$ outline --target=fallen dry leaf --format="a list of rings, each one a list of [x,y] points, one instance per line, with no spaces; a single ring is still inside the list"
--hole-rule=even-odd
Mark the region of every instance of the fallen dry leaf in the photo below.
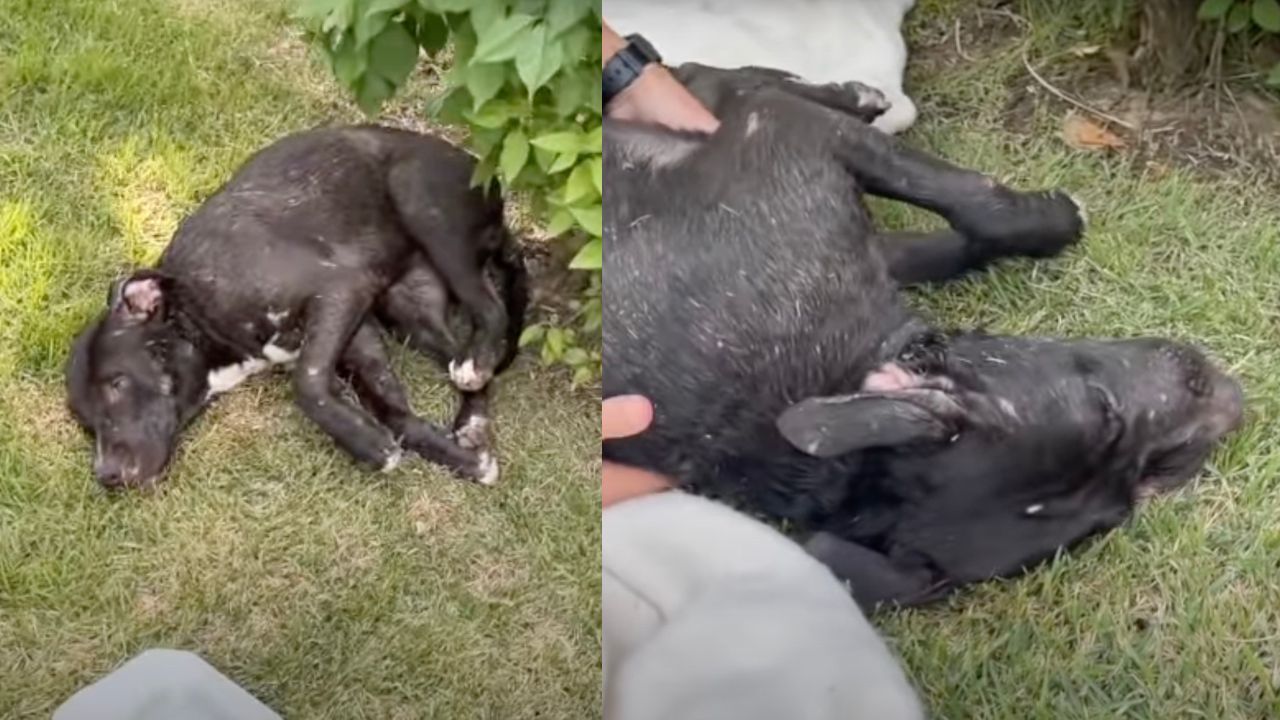
[[[1124,139],[1085,117],[1072,113],[1067,116],[1063,124],[1062,135],[1065,142],[1072,148],[1089,151],[1120,150],[1126,146]]]

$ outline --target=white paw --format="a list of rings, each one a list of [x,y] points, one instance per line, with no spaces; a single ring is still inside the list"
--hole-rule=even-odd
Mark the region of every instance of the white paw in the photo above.
[[[404,453],[402,449],[398,448],[392,452],[382,466],[381,471],[385,473],[393,471],[400,465],[403,459]]]
[[[499,470],[499,465],[495,457],[491,453],[485,452],[481,452],[479,458],[477,480],[478,483],[485,486],[493,486],[498,482],[500,473]]]
[[[468,418],[466,423],[455,431],[454,436],[457,442],[461,447],[472,450],[487,445],[489,423],[487,418],[477,415],[473,415]]]
[[[449,366],[449,372],[450,378],[454,385],[461,390],[474,392],[483,388],[487,382],[488,378],[476,369],[474,360],[467,359],[461,363],[451,359]]]

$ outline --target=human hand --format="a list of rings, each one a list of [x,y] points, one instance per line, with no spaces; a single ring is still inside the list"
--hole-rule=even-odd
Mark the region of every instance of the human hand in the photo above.
[[[663,66],[652,64],[644,69],[634,83],[611,102],[606,110],[608,117],[664,125],[673,129],[711,133],[719,127],[719,120],[699,101]],[[606,63],[615,54],[626,46],[626,42],[606,22],[603,26],[602,62]]]
[[[602,508],[639,496],[670,489],[670,480],[656,473],[605,461],[602,465]],[[652,423],[653,409],[649,401],[640,395],[610,397],[602,402],[602,440],[627,437],[642,433]]]

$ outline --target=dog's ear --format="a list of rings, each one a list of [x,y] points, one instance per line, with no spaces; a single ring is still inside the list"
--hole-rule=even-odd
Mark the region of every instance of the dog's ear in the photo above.
[[[953,380],[941,375],[920,375],[894,363],[887,363],[867,374],[858,393],[842,396],[808,398],[786,409],[777,420],[777,427],[790,444],[807,454],[819,457],[833,457],[864,449],[892,447],[949,440],[957,435],[963,426],[971,422],[970,413],[955,394]]]
[[[859,450],[946,441],[959,433],[965,413],[955,398],[945,391],[932,389],[914,389],[903,391],[862,393],[848,396],[809,398],[786,409],[777,420],[778,429],[791,445],[805,453],[817,457],[835,457]]]
[[[153,271],[142,271],[113,284],[108,299],[108,307],[112,316],[134,323],[142,323],[162,316],[164,308],[168,283],[165,277]]]

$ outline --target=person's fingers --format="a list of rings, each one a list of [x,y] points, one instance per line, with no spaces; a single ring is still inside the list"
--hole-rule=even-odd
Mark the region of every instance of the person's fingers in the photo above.
[[[652,423],[653,412],[652,405],[646,398],[635,395],[611,397],[602,402],[602,440],[632,436],[644,431]]]
[[[665,477],[645,470],[604,462],[602,469],[602,508],[636,497],[670,489],[671,484]]]

